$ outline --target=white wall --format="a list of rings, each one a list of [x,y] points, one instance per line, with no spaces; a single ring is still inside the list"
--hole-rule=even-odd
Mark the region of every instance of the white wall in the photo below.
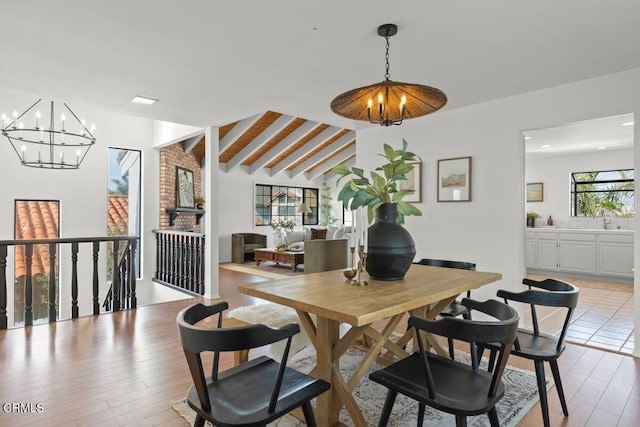
[[[142,189],[143,204],[142,208],[143,216],[142,225],[143,235],[142,280],[138,282],[138,297],[141,304],[153,297],[151,281],[155,266],[155,240],[151,230],[158,227],[159,186],[158,153],[152,146],[152,134],[153,124],[151,120],[113,113],[81,105],[69,105],[77,114],[96,124],[97,143],[89,152],[79,170],[44,170],[22,167],[8,140],[3,136],[0,142],[0,173],[2,178],[0,188],[0,239],[14,239],[14,199],[48,199],[60,201],[60,237],[84,237],[107,236],[107,222],[108,146],[142,150],[143,178],[144,185]],[[79,258],[81,315],[88,314],[87,302],[91,297],[91,259],[90,248],[85,248],[81,244]],[[9,93],[0,93],[0,111],[9,114],[14,110],[23,111],[35,101],[31,96]],[[61,283],[63,287],[61,309],[67,309],[70,305],[69,276],[70,272],[61,271]],[[62,252],[62,267],[70,260],[68,253]],[[9,268],[11,276],[8,281],[13,284],[13,269]],[[106,254],[102,248],[100,255],[104,261]]]
[[[302,174],[291,180],[284,172],[273,177],[269,176],[268,170],[264,169],[252,175],[248,174],[245,167],[241,167],[228,172],[219,171],[220,185],[220,193],[218,199],[218,206],[207,206],[207,209],[220,209],[219,229],[220,255],[220,262],[231,262],[231,233],[251,232],[267,235],[268,246],[272,246],[272,229],[268,226],[254,226],[253,212],[254,208],[254,184],[268,184],[320,188],[323,180],[308,181]]]
[[[536,226],[545,224],[550,214],[554,220],[554,225],[564,227],[577,222],[575,219],[570,221],[571,208],[570,204],[571,184],[571,173],[604,170],[629,169],[634,167],[633,156],[633,149],[623,149],[619,150],[607,150],[589,153],[540,157],[526,160],[525,167],[525,179],[526,183],[543,182],[543,202],[527,202],[525,208],[527,212],[534,211],[541,215],[536,222]],[[628,224],[629,219],[625,218],[620,220],[621,228],[633,228],[633,223]]]
[[[504,280],[483,288],[474,295],[481,298],[493,296],[498,288],[515,288],[525,275],[524,252],[525,205],[524,198],[524,143],[520,135],[521,130],[549,127],[572,122],[634,112],[637,118],[640,110],[640,69],[629,71],[449,111],[442,111],[389,128],[375,127],[357,132],[357,164],[366,169],[378,163],[375,154],[382,151],[382,144],[386,142],[398,147],[404,137],[409,143],[409,148],[423,159],[422,202],[418,205],[424,216],[407,218],[407,227],[416,240],[417,258],[434,257],[476,262],[479,270],[501,272]],[[437,159],[472,156],[472,202],[438,203],[436,199],[436,181]],[[640,274],[639,250],[636,245],[636,271]],[[640,292],[636,292],[636,306],[640,307]],[[638,164],[640,150],[636,150],[634,163]],[[636,313],[636,325],[640,316]]]

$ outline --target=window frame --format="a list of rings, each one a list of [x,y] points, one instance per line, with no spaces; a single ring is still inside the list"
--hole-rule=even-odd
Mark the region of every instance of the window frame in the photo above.
[[[293,218],[297,226],[311,226],[319,224],[319,203],[320,189],[316,187],[297,186],[284,184],[254,183],[253,211],[254,221],[254,227],[270,226],[270,223],[274,220],[289,218]],[[277,209],[290,212],[293,208],[293,216],[287,213],[274,215],[272,206],[267,207],[267,201],[272,201],[282,196],[286,199],[283,205],[278,204]],[[312,211],[312,214],[298,213],[297,210],[301,203],[307,203]],[[270,211],[261,213],[257,212],[259,206]],[[301,195],[298,200],[290,200],[298,194],[298,190]],[[268,221],[263,221],[259,224],[259,218],[266,218],[268,215]],[[286,195],[280,192],[284,187]],[[264,191],[268,188],[268,192]],[[258,197],[261,203],[259,204]]]
[[[570,176],[571,181],[570,184],[571,188],[570,195],[570,217],[582,217],[591,216],[587,214],[578,215],[578,208],[579,194],[593,194],[597,193],[602,194],[622,192],[631,193],[631,199],[635,201],[635,172],[634,168],[627,168],[623,169],[601,170],[581,172],[572,172]],[[632,184],[630,189],[595,189],[579,190],[578,186],[617,184]],[[597,179],[599,174],[613,173],[618,172],[621,178],[617,179]],[[595,178],[590,180],[576,181],[576,176],[589,174],[595,174]],[[631,178],[622,178],[624,172],[630,173]],[[635,202],[634,209],[631,215],[633,218],[635,215]]]

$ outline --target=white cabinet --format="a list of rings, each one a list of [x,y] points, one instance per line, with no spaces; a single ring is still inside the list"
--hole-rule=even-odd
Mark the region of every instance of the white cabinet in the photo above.
[[[536,258],[536,268],[548,270],[557,270],[558,266],[558,252],[557,233],[553,232],[546,232],[544,233],[538,233],[537,239]]]
[[[633,256],[634,251],[633,244],[633,236],[621,235],[599,235],[599,246],[598,269],[601,275],[620,277],[633,278],[634,261]]]
[[[528,269],[564,272],[577,274],[616,277],[628,279],[633,279],[634,253],[634,233],[629,231],[551,229],[526,229],[526,264]]]
[[[527,231],[526,236],[526,246],[525,250],[526,256],[526,268],[536,268],[536,244],[535,233]]]
[[[592,234],[568,233],[559,233],[558,237],[559,255],[559,267],[560,271],[588,274],[596,274],[596,235]]]

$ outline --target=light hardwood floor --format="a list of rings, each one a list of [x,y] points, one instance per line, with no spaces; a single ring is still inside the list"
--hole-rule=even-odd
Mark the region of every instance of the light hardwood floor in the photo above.
[[[130,426],[187,426],[186,422],[171,408],[171,402],[183,397],[191,382],[177,334],[175,318],[178,311],[199,299],[187,300],[141,307],[134,311],[110,314],[0,332],[0,403],[42,404],[43,412],[23,413],[0,412],[0,426]],[[636,426],[640,424],[640,361],[622,354],[570,344],[560,360],[560,368],[569,404],[570,418],[563,418],[554,388],[550,393],[551,418],[554,425],[589,426]],[[235,291],[237,283],[269,280],[258,276],[220,269],[220,295],[233,307],[254,304],[256,300]],[[518,426],[541,426],[540,409],[536,405]],[[509,363],[533,371],[532,363],[512,358]],[[222,360],[224,366],[231,366],[233,356],[229,355]]]

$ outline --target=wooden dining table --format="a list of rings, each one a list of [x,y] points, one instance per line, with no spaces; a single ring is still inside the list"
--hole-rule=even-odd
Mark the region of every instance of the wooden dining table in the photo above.
[[[238,292],[294,308],[317,353],[316,367],[310,373],[331,383],[331,389],[317,398],[315,414],[319,426],[331,426],[339,424],[339,413],[344,405],[355,426],[366,426],[365,419],[353,396],[353,391],[370,366],[381,355],[402,358],[408,355],[403,346],[411,337],[410,331],[397,342],[390,341],[393,332],[407,313],[433,318],[457,296],[467,291],[501,279],[503,275],[496,273],[427,266],[413,264],[402,281],[381,281],[367,278],[367,286],[354,285],[344,277],[342,270],[337,270],[296,276],[264,282],[238,285]],[[340,357],[364,336],[369,344],[359,365],[349,378],[344,378],[340,372]],[[350,325],[350,329],[340,337],[340,324]],[[434,349],[445,357],[447,353],[434,341]],[[310,315],[316,316],[315,324]],[[376,321],[376,328],[371,327]]]

